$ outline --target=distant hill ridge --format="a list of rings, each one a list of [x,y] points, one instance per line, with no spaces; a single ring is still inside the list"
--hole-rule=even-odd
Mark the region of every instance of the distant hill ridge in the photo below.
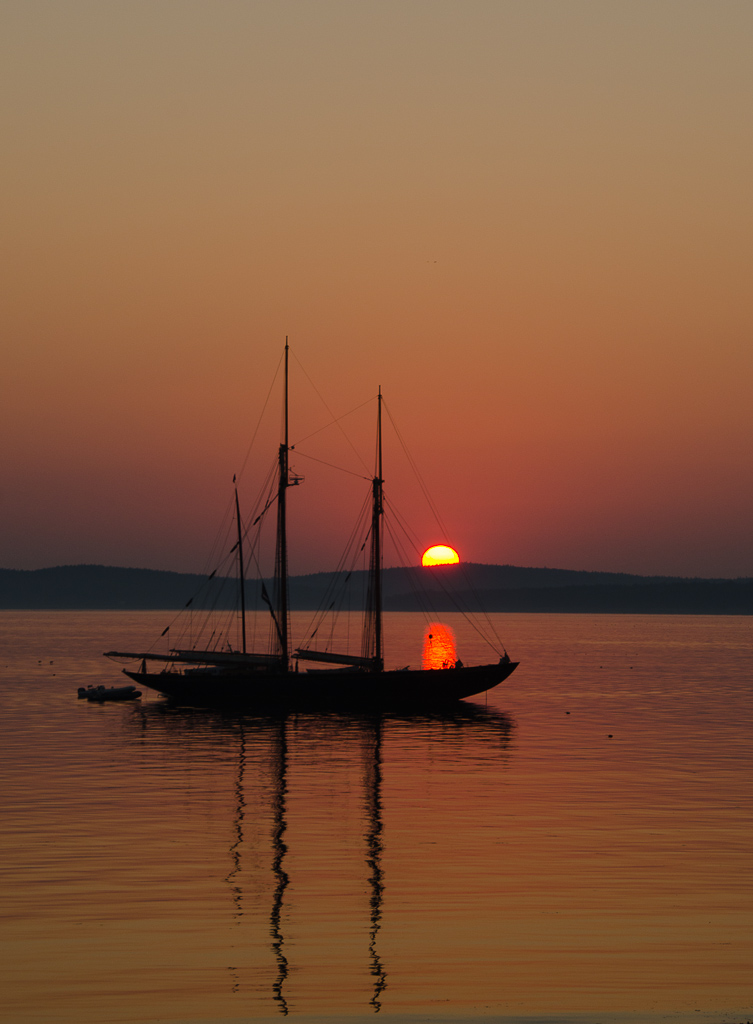
[[[481,605],[486,611],[753,614],[753,579],[702,579],[512,566],[466,563],[432,568],[390,568],[383,571],[384,610],[409,611],[424,607],[412,583],[420,577],[422,591],[430,591],[434,611],[455,611],[458,602],[471,609]],[[33,610],[138,610],[179,609],[206,583],[205,575],[93,565],[73,565],[34,570],[0,569],[0,609]],[[291,608],[300,610],[317,608],[332,574],[316,573],[290,578]],[[249,581],[248,592],[257,592],[258,584]]]

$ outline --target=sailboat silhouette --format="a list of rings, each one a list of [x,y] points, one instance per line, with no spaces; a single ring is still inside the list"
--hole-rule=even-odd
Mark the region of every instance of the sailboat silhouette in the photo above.
[[[494,651],[497,661],[480,665],[465,665],[458,659],[422,669],[385,668],[382,601],[384,496],[381,387],[377,397],[376,455],[361,551],[368,548],[369,562],[365,607],[359,652],[319,648],[315,639],[319,626],[294,648],[291,643],[288,583],[288,490],[302,481],[291,469],[288,418],[288,346],[286,341],[284,360],[283,440],[280,444],[274,478],[276,482],[254,522],[258,540],[265,515],[276,507],[274,574],[271,595],[264,580],[260,579],[261,596],[270,617],[269,650],[247,650],[245,537],[237,491],[234,496],[237,538],[231,552],[237,554],[241,627],[240,651],[229,646],[227,630],[213,630],[205,640],[170,647],[167,653],[108,651],[105,657],[140,661],[139,669],[122,669],[129,678],[180,703],[196,706],[222,706],[263,711],[328,709],[391,710],[410,708],[424,710],[485,692],[503,682],[517,667],[495,636],[493,643],[476,621],[474,626]],[[300,671],[300,664],[314,663],[326,666]],[[252,558],[258,559],[257,549],[252,544]],[[216,578],[216,568],[206,583]],[[470,621],[470,610],[461,609]],[[193,608],[193,597],[185,606]],[[322,617],[330,610],[321,608]]]

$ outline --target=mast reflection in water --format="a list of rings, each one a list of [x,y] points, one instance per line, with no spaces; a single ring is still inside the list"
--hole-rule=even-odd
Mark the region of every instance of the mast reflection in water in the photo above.
[[[225,880],[230,885],[237,918],[241,918],[243,914],[242,897],[242,888],[239,877],[241,869],[241,853],[244,837],[244,822],[246,808],[244,790],[244,776],[246,760],[246,745],[245,732],[241,721],[240,726],[238,768],[234,786],[236,812],[233,828],[234,840],[230,848],[230,854],[232,861],[232,867]]]
[[[384,820],[384,746],[387,741],[399,770],[395,781],[401,788],[408,772],[399,764],[407,749],[410,756],[439,742],[445,750],[457,752],[456,740],[472,738],[478,756],[478,740],[497,764],[509,738],[510,722],[504,716],[468,705],[446,713],[412,717],[385,715],[288,715],[257,718],[178,708],[156,702],[132,710],[143,740],[161,731],[174,769],[179,769],[182,752],[189,763],[202,764],[208,787],[223,771],[229,783],[231,822],[226,820],[224,866],[217,860],[217,876],[232,899],[233,932],[226,942],[232,993],[242,998],[265,987],[279,1014],[316,1012],[335,990],[349,1006],[379,1013],[389,978],[389,955],[380,948],[388,877],[383,861],[389,849]],[[259,931],[266,904],[267,942]]]
[[[380,995],[386,986],[386,974],[377,950],[377,940],[382,914],[382,901],[384,890],[384,875],[381,862],[383,849],[382,838],[383,829],[381,796],[382,780],[381,752],[382,736],[382,718],[375,718],[369,730],[367,725],[364,729],[366,742],[365,747],[366,759],[364,781],[367,824],[366,840],[367,848],[367,865],[369,870],[370,898],[370,928],[369,939],[370,969],[374,982],[374,992],[370,1001],[376,1013],[381,1009]]]
[[[290,879],[282,866],[288,849],[283,838],[287,829],[286,818],[287,769],[286,722],[283,718],[274,724],[275,744],[273,815],[272,847],[274,856],[272,868],[275,880],[275,887],[270,918],[270,932],[273,940],[272,945],[278,968],[278,974],[273,986],[274,997],[282,1014],[287,1015],[288,1006],[283,993],[283,985],[288,975],[288,962],[283,951],[284,941],[281,925],[284,895]]]

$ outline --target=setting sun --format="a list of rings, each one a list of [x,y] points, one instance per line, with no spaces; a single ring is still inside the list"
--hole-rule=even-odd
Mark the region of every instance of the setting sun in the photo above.
[[[457,564],[460,560],[456,551],[451,547],[444,545],[435,545],[426,550],[422,557],[422,566],[430,566],[450,564]]]

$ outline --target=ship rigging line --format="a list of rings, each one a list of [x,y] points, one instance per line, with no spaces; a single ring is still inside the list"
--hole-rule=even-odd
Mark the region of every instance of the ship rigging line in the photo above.
[[[289,447],[294,448],[299,444],[303,443],[313,437],[327,429],[333,425],[337,425],[346,438],[359,459],[366,469],[362,458],[349,439],[343,428],[340,425],[341,421],[363,408],[370,403],[373,399],[368,399],[347,412],[336,418],[327,407],[327,411],[332,417],[331,421],[300,439]]]
[[[294,449],[297,456],[301,456],[347,474],[352,475],[360,479],[371,481],[372,477],[364,475],[315,457],[302,452],[297,447],[292,446]]]
[[[240,480],[249,458],[252,449],[260,428],[261,424],[263,418],[278,376],[284,357],[284,353],[280,358],[271,384],[260,414],[253,434],[242,463],[240,470],[237,475]]]
[[[416,463],[409,450],[385,401],[384,403],[385,409],[401,446],[438,525],[445,535],[450,535],[431,496]],[[483,609],[463,563],[461,561],[461,574],[468,587],[469,592],[475,597],[478,605],[478,610],[474,610],[473,614],[478,614],[484,619],[491,633],[504,650],[504,644],[499,636],[488,612]]]
[[[219,572],[229,559],[229,553],[212,572],[208,574],[181,609],[176,612],[168,624],[147,649],[147,653],[151,653],[155,649],[159,642],[172,628],[177,621],[181,618],[187,607],[194,608],[194,602],[208,585],[212,579],[217,578],[220,583],[220,590],[216,595],[213,602],[209,608],[210,613],[216,606],[219,600],[225,585],[222,577],[218,577]],[[202,609],[206,613],[207,609]]]
[[[215,572],[219,571],[218,559],[222,562],[225,557],[219,554],[226,549],[233,526],[231,511],[233,506],[233,500],[232,495],[225,507],[211,546],[203,564],[202,575],[209,576],[210,566],[215,565]]]
[[[368,468],[364,462],[360,454],[340,424],[340,420],[368,404],[372,400],[369,399],[353,409],[349,412],[340,417],[335,417],[295,352],[293,350],[293,356],[304,375],[324,406],[331,418],[331,423],[325,426],[329,426],[333,424],[337,425],[363,467],[368,473]],[[308,437],[302,439],[304,441],[315,434],[309,434]],[[320,430],[326,429],[323,426]]]
[[[156,647],[159,641],[175,624],[181,618],[187,606],[201,613],[202,617],[196,632],[200,633],[208,627],[209,620],[214,613],[223,610],[220,605],[230,585],[228,573],[230,559],[238,546],[237,541],[219,561],[215,568],[200,584],[190,597],[186,605],[175,614],[165,629],[149,648],[148,653]],[[249,541],[249,550],[245,560],[248,566],[253,562],[261,579],[262,575],[258,557],[259,530],[253,532],[251,528],[242,523],[243,539]],[[219,586],[212,598],[210,594],[208,603],[199,608],[197,600],[212,579],[216,579]],[[261,520],[277,497],[276,492],[266,503],[256,520],[255,524]],[[217,548],[223,528],[220,526],[212,548]],[[231,526],[224,530],[226,543]],[[264,500],[263,496],[257,503],[256,508]],[[218,641],[225,632],[224,628],[218,637]],[[269,484],[269,477],[265,483]]]
[[[359,542],[364,535],[364,529],[371,509],[371,494],[364,499],[356,521],[340,558],[321,599],[318,608],[314,611],[308,626],[304,632],[304,643],[308,643],[320,629],[330,611],[335,620],[341,611],[345,596],[345,587],[356,568],[356,563],[365,546],[370,531],[366,531],[366,537],[359,548]],[[331,635],[334,630],[333,620]],[[339,601],[340,607],[336,607]]]
[[[504,645],[488,615],[484,613],[483,617],[490,631],[499,646],[495,648],[489,637],[480,627],[475,617],[478,613],[463,606],[455,595],[438,579],[439,586],[442,591],[468,623],[484,642],[498,654],[500,649],[505,650]],[[399,526],[407,540],[419,551],[414,538],[410,534],[408,527],[392,503],[385,500],[392,520]],[[425,597],[423,612],[427,614],[427,606],[430,606],[431,600],[427,591],[422,591],[414,587],[414,594],[421,605],[421,596]],[[394,544],[398,549],[398,542],[389,520],[385,516],[385,521]],[[467,580],[467,574],[463,573],[463,577]],[[469,587],[470,592],[474,593],[472,587]]]

